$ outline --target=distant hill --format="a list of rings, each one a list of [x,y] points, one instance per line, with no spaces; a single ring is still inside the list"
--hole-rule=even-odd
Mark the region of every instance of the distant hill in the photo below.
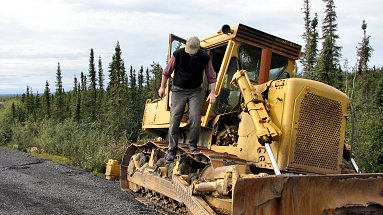
[[[0,98],[7,98],[12,97],[16,97],[20,94],[0,94]]]

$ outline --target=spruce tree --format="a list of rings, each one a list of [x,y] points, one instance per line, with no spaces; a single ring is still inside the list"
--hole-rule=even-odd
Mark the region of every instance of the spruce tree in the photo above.
[[[139,120],[138,114],[139,105],[140,101],[138,93],[137,82],[136,72],[131,65],[130,69],[129,78],[130,82],[129,87],[129,100],[127,112],[128,112],[128,127],[130,128],[128,131],[128,138],[133,142],[137,140],[138,136],[138,128],[139,124],[138,120]]]
[[[102,91],[104,88],[104,80],[103,67],[102,63],[101,56],[99,56],[98,65],[98,73],[99,89]]]
[[[72,93],[70,92],[66,93],[65,90],[63,90],[64,100],[65,109],[64,109],[66,113],[65,116],[65,118],[72,118],[72,111],[71,107],[72,99]]]
[[[35,96],[33,92],[32,88],[30,88],[30,94],[28,104],[29,102],[30,110],[30,118],[34,123],[37,119],[36,110],[36,103]]]
[[[63,91],[62,78],[62,74],[60,64],[60,62],[58,62],[58,64],[56,74],[56,84],[55,103],[55,119],[59,121],[63,121],[64,119],[64,104]]]
[[[142,65],[141,67],[138,74],[138,79],[137,77],[138,81],[138,90],[142,91],[143,90],[144,78],[143,72],[144,70]]]
[[[146,92],[144,86],[144,70],[143,66],[141,66],[138,76],[138,88],[137,95],[138,93],[137,114],[137,138],[139,138],[140,137],[142,120],[143,116],[144,108],[145,108]]]
[[[302,36],[303,39],[305,43],[304,47],[302,51],[304,54],[300,60],[302,64],[303,68],[303,76],[306,78],[308,78],[307,72],[308,74],[307,63],[307,53],[309,49],[310,43],[310,36],[311,32],[310,23],[310,9],[309,0],[304,0],[303,6],[304,20],[304,24],[305,30]]]
[[[88,96],[87,77],[82,71],[80,74],[81,84],[80,82],[81,100],[81,119],[87,121],[89,118],[90,120],[90,105],[89,107],[90,101]]]
[[[47,79],[46,82],[43,96],[44,98],[45,107],[45,111],[44,111],[46,115],[46,116],[48,119],[51,118],[51,98],[50,94],[49,83]]]
[[[35,112],[34,110],[35,117],[34,115],[35,119],[40,118],[41,114],[41,100],[38,90],[35,97],[35,103],[34,101],[35,107]]]
[[[98,107],[98,119],[102,121],[104,121],[104,117],[105,113],[104,114],[105,109],[104,88],[104,80],[103,67],[102,63],[101,56],[99,56],[98,65],[98,83],[99,81],[98,97],[97,101]]]
[[[150,84],[150,77],[149,68],[147,68],[146,71],[145,86],[148,88]]]
[[[27,86],[26,95],[26,105],[25,105],[28,117],[32,117],[34,113],[34,98],[32,90],[29,86]]]
[[[136,93],[137,83],[136,72],[131,65],[129,74],[130,86],[131,94],[132,98],[134,97]],[[132,90],[133,89],[135,90]]]
[[[81,84],[81,88],[80,88],[82,92],[86,93],[87,91],[87,79],[83,72],[80,73]]]
[[[13,101],[12,104],[11,108],[12,114],[12,123],[15,124],[17,119],[17,115],[15,103]]]
[[[81,105],[80,94],[80,84],[76,76],[74,76],[73,86],[72,95],[73,93],[72,111],[74,113],[73,115],[73,119],[75,122],[79,122],[80,120],[80,112],[76,112],[80,110],[80,107],[77,107],[77,105]]]
[[[302,37],[305,41],[307,45],[308,41],[308,40],[310,32],[310,24],[311,20],[310,15],[310,1],[308,0],[303,0],[303,8],[304,18],[304,22],[305,32],[303,33]]]
[[[90,117],[93,122],[94,120],[95,122],[97,113],[96,114],[97,108],[97,93],[96,88],[97,86],[96,79],[97,81],[96,74],[94,59],[94,52],[92,48],[90,51],[89,68],[89,72],[90,84],[89,88],[90,102],[89,107],[90,105]]]
[[[336,45],[336,40],[340,38],[337,34],[337,22],[336,24],[337,16],[335,10],[334,0],[322,0],[326,3],[325,16],[322,23],[322,40],[323,38],[322,49],[319,58],[314,77],[317,80],[333,86],[339,89],[343,81],[343,75],[339,75],[338,67],[339,63],[340,53],[341,47]]]
[[[369,42],[370,36],[366,35],[367,24],[364,19],[361,27],[363,31],[363,38],[361,43],[359,43],[359,47],[357,49],[358,60],[357,67],[357,71],[359,75],[363,75],[363,81],[361,82],[362,86],[361,87],[363,92],[362,97],[363,104],[364,103],[366,103],[370,94],[371,88],[371,87],[373,80],[372,75],[366,75],[366,74],[368,70],[368,62],[372,54],[373,49],[370,45]],[[364,106],[365,111],[370,111],[368,107]]]
[[[150,92],[151,90],[149,97],[153,99],[158,98],[158,94],[157,90],[159,89],[161,83],[162,73],[163,70],[161,66],[158,62],[153,62],[151,65],[151,72],[153,75],[153,80],[151,81]]]
[[[363,31],[363,38],[361,42],[357,48],[358,62],[357,66],[358,74],[362,75],[364,72],[365,74],[368,69],[368,62],[370,58],[372,55],[373,49],[370,45],[370,36],[367,36],[366,34],[367,24],[364,19],[361,27]]]
[[[308,44],[306,52],[305,59],[306,64],[304,70],[304,77],[309,79],[313,79],[313,74],[317,59],[317,55],[318,51],[317,47],[319,35],[317,28],[318,22],[318,17],[317,13],[315,13],[315,17],[311,20],[310,25],[310,29],[308,37]]]
[[[81,119],[81,98],[80,83],[78,83],[76,89],[77,87],[76,92],[76,96],[77,94],[76,100],[75,111],[74,118],[75,122],[79,123]]]
[[[115,49],[115,53],[112,58],[112,61],[109,66],[109,78],[110,80],[107,88],[108,98],[108,109],[107,114],[108,118],[109,126],[115,138],[120,138],[124,135],[126,131],[127,115],[126,106],[127,108],[127,82],[126,73],[125,69],[124,62],[121,56],[122,54],[119,42],[117,42]]]

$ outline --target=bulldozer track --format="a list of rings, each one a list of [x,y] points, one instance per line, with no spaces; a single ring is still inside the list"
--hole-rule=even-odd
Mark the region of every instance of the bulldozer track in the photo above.
[[[175,214],[173,215],[180,214],[188,214],[188,210],[184,204],[171,199],[161,194],[148,189],[143,188],[141,187],[139,193],[138,191],[137,196],[135,199],[140,202],[140,203],[157,212],[164,215],[171,214]]]
[[[234,155],[227,153],[216,152],[205,147],[198,147],[199,152],[191,153],[189,150],[189,146],[185,144],[179,144],[178,149],[184,154],[191,158],[197,162],[198,162],[205,165],[217,163],[225,164],[242,164],[246,165],[250,163],[243,159],[241,159]],[[168,145],[168,141],[150,141],[144,144],[132,144],[135,146],[139,148],[144,148],[148,145],[150,147],[154,145],[155,146],[164,153],[166,154]],[[145,153],[149,153],[152,151],[150,150],[146,150]]]
[[[188,214],[189,210],[191,210],[195,213],[200,214],[216,214],[216,212],[207,205],[201,197],[192,195],[189,189],[189,184],[176,175],[172,175],[171,170],[166,178],[161,178],[155,172],[151,173],[143,172],[138,172],[134,174],[127,172],[130,177],[129,183],[136,187],[135,191],[138,196],[137,200],[152,209],[162,214]],[[226,164],[227,163],[247,163],[245,161],[227,153],[223,153],[215,152],[206,148],[201,147],[197,148],[201,151],[195,153],[191,153],[187,145],[179,145],[179,156],[187,157],[187,158],[204,166],[210,165],[212,161],[216,163]],[[125,157],[125,165],[122,167],[128,169],[127,160],[130,160],[133,155],[144,154],[148,157],[154,148],[162,152],[162,160],[167,151],[168,142],[150,142],[137,144],[132,144],[133,150],[127,150],[129,156]],[[162,192],[155,191],[156,187],[152,184],[156,184],[160,187]],[[169,170],[173,169],[175,163],[168,165]],[[200,174],[196,173],[190,173],[189,176],[192,177]],[[143,160],[141,165],[145,165]],[[226,213],[220,213],[218,214],[228,214]]]

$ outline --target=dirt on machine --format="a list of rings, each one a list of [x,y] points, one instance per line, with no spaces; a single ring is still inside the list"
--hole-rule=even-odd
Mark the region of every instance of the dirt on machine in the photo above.
[[[216,92],[217,99],[215,104],[203,103],[200,139],[198,146],[199,152],[193,153],[189,151],[188,142],[189,130],[187,106],[180,127],[180,137],[176,157],[173,163],[166,163],[171,101],[171,80],[167,82],[166,97],[146,101],[142,126],[144,130],[157,136],[156,140],[132,144],[127,150],[121,162],[120,177],[121,190],[130,190],[147,199],[147,201],[169,214],[286,214],[290,215],[333,214],[383,214],[383,173],[367,174],[361,173],[353,157],[351,144],[346,142],[346,124],[350,100],[344,93],[326,84],[311,80],[296,77],[297,68],[296,63],[302,53],[300,45],[242,24],[232,26],[224,25],[221,29],[209,36],[201,38],[201,48],[205,49],[210,57],[217,76]],[[185,44],[185,40],[171,33],[169,40],[169,56],[178,48]],[[205,77],[201,92],[205,98],[209,95],[209,86]]]

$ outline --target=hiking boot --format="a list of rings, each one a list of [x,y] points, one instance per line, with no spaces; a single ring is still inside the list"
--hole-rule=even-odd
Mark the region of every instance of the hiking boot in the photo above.
[[[166,156],[166,163],[172,163],[173,162],[175,157],[175,153],[168,152]]]

